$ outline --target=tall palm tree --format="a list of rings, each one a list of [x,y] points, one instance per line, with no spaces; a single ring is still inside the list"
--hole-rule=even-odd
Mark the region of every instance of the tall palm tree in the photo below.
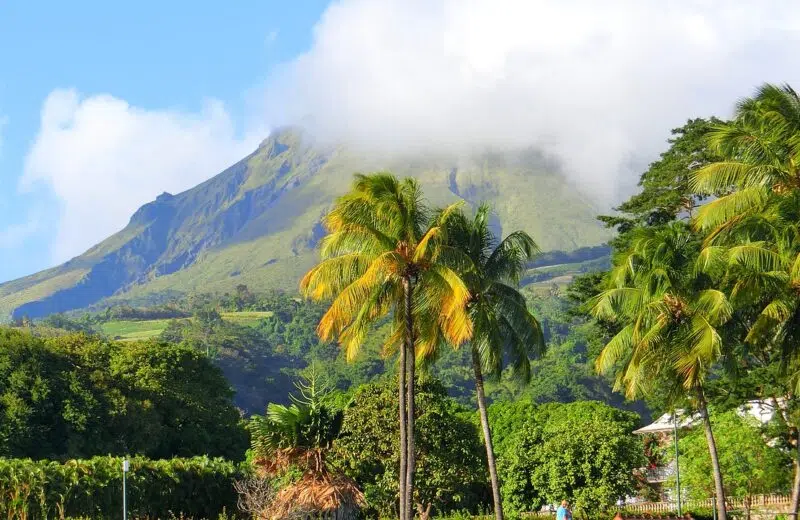
[[[800,97],[789,85],[779,86],[766,84],[758,89],[755,96],[741,101],[731,122],[717,127],[710,135],[709,144],[724,159],[694,172],[691,184],[696,191],[720,196],[707,204],[697,213],[695,227],[707,233],[708,259],[723,258],[728,266],[728,276],[732,281],[732,300],[738,305],[755,307],[758,316],[753,322],[745,341],[773,345],[782,361],[788,396],[798,392],[795,368],[800,360],[800,293],[800,231],[797,224],[800,220]],[[800,439],[797,439],[794,459],[795,473],[791,514],[796,520],[800,506]]]
[[[482,204],[471,221],[459,210],[448,222],[448,243],[467,257],[470,261],[464,265],[460,274],[470,292],[468,308],[473,324],[473,335],[471,341],[471,356],[475,380],[477,399],[491,482],[496,520],[503,520],[503,515],[495,457],[487,412],[483,376],[499,377],[502,371],[504,358],[510,360],[517,375],[527,381],[530,377],[530,357],[540,355],[544,349],[543,333],[539,323],[528,310],[524,297],[516,290],[526,268],[526,263],[540,251],[532,238],[522,230],[512,233],[498,243],[489,227],[490,206]]]
[[[415,463],[414,410],[414,386],[416,359],[432,353],[443,340],[457,346],[472,337],[472,325],[466,310],[469,294],[462,280],[452,268],[452,252],[445,247],[447,221],[458,206],[451,206],[431,219],[417,181],[408,178],[401,180],[386,172],[356,176],[351,191],[339,199],[323,221],[328,233],[321,242],[322,262],[307,273],[301,282],[301,291],[314,300],[333,300],[320,322],[317,331],[322,340],[338,339],[350,360],[356,355],[372,324],[391,313],[394,327],[385,347],[399,346],[399,375],[398,379],[400,432],[400,519],[413,519],[413,483]]]
[[[632,398],[651,391],[653,382],[666,376],[676,382],[674,390],[693,398],[702,419],[712,464],[720,520],[727,519],[723,481],[704,391],[704,381],[711,367],[722,355],[722,337],[719,330],[731,317],[732,308],[725,294],[713,286],[713,280],[695,268],[700,250],[700,242],[683,222],[674,222],[664,227],[640,229],[634,232],[629,248],[617,256],[608,278],[608,288],[594,298],[592,312],[596,317],[617,322],[622,328],[606,345],[597,360],[596,367],[600,373],[616,372],[616,388],[625,390],[627,396]]]

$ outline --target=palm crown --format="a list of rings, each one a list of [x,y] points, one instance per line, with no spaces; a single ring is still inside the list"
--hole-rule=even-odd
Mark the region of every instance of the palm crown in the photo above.
[[[724,270],[732,299],[737,307],[756,309],[757,316],[750,324],[746,341],[780,346],[782,361],[787,365],[797,362],[797,346],[800,335],[800,248],[800,229],[797,224],[800,220],[800,97],[788,84],[782,87],[767,84],[758,89],[755,96],[739,102],[734,120],[719,126],[710,136],[710,143],[725,160],[697,170],[692,181],[697,190],[723,194],[702,208],[698,213],[695,226],[708,232],[705,248],[701,256],[705,263]]]
[[[624,326],[606,345],[596,362],[599,372],[617,372],[616,387],[624,389],[630,398],[647,392],[657,376],[668,371],[675,373],[685,390],[699,389],[712,364],[722,353],[722,337],[718,329],[731,318],[732,308],[725,294],[712,286],[711,278],[696,269],[695,264],[700,243],[683,222],[676,222],[662,228],[645,228],[635,231],[629,249],[616,258],[608,280],[608,288],[594,298],[592,312],[597,317],[620,322]]]
[[[318,473],[327,472],[325,452],[330,449],[341,429],[344,414],[326,405],[324,400],[329,391],[329,386],[313,371],[308,377],[295,383],[299,396],[289,395],[292,402],[289,406],[269,403],[265,417],[254,416],[250,424],[252,436],[252,446],[254,453],[268,471],[282,470],[286,465],[300,463]]]
[[[393,347],[404,337],[405,310],[403,305],[404,283],[412,282],[414,286],[412,313],[414,320],[414,340],[418,357],[423,358],[431,354],[444,340],[457,346],[469,339],[472,333],[472,324],[466,310],[469,292],[458,274],[450,267],[454,253],[445,246],[446,223],[457,206],[452,206],[442,211],[427,227],[430,218],[421,199],[421,190],[414,179],[399,180],[390,174],[356,175],[352,191],[340,199],[323,221],[329,233],[322,241],[321,250],[323,261],[305,275],[301,283],[301,291],[315,300],[334,298],[331,306],[320,321],[318,332],[322,339],[329,340],[337,336],[352,360],[365,338],[372,323],[393,311],[394,328],[386,346]]]
[[[800,98],[789,85],[781,87],[767,84],[760,88],[755,97],[742,100],[738,105],[735,119],[729,123],[718,125],[709,135],[709,145],[723,160],[713,163],[694,172],[691,181],[692,188],[698,193],[715,194],[720,196],[708,202],[697,212],[695,225],[709,234],[709,242],[744,225],[752,229],[797,217],[800,206],[798,199],[800,184]]]
[[[529,312],[525,299],[516,289],[527,268],[527,262],[539,252],[539,248],[527,233],[520,231],[514,232],[498,243],[489,228],[489,206],[481,205],[471,221],[462,212],[458,212],[450,219],[448,227],[448,240],[451,245],[464,253],[469,261],[461,275],[470,292],[468,308],[473,325],[472,347],[478,352],[484,372],[492,376],[499,376],[505,359],[510,360],[516,374],[526,381],[530,378],[530,357],[538,356],[543,351],[544,343],[541,327],[536,318]]]

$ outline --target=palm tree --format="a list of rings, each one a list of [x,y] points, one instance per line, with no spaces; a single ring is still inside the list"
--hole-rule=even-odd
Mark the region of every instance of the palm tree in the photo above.
[[[732,281],[731,298],[738,306],[755,306],[757,316],[747,334],[746,342],[773,345],[781,362],[789,396],[799,391],[796,367],[800,359],[800,293],[800,232],[796,223],[800,220],[800,97],[789,85],[779,86],[766,84],[758,89],[755,96],[740,101],[732,122],[717,126],[710,136],[708,145],[724,159],[694,172],[691,184],[696,191],[720,196],[704,205],[696,216],[695,227],[707,233],[708,262],[721,259],[727,264],[728,278]],[[800,440],[798,438],[794,460],[795,473],[791,514],[796,520],[800,503]]]
[[[330,389],[316,372],[311,372],[309,376],[295,383],[299,396],[290,395],[291,406],[269,403],[266,416],[254,416],[250,424],[252,436],[252,447],[256,458],[262,460],[265,466],[278,468],[288,464],[304,461],[303,465],[319,475],[327,471],[326,452],[338,436],[343,420],[342,412],[331,408],[324,403],[324,398]]]
[[[709,146],[722,160],[699,169],[692,174],[690,185],[695,192],[720,196],[703,205],[696,215],[695,226],[708,234],[707,243],[718,241],[728,233],[744,226],[754,228],[798,208],[797,201],[800,184],[800,97],[788,84],[782,87],[766,84],[758,89],[756,96],[739,101],[735,117],[731,122],[718,125],[708,134]]]
[[[616,372],[616,388],[625,390],[627,396],[631,398],[650,392],[655,381],[666,376],[677,384],[671,391],[693,397],[702,419],[712,464],[720,520],[726,520],[724,487],[704,390],[704,381],[711,367],[722,355],[722,337],[719,330],[731,317],[732,308],[725,294],[713,286],[713,279],[695,269],[701,243],[683,222],[674,222],[663,227],[639,229],[633,232],[629,248],[617,256],[608,278],[608,287],[592,301],[592,312],[597,318],[615,321],[622,328],[605,346],[595,364],[600,373]]]
[[[494,377],[500,377],[504,359],[511,359],[515,374],[527,381],[530,377],[529,357],[540,355],[544,348],[542,330],[537,320],[528,310],[525,299],[516,289],[529,261],[539,250],[532,238],[522,231],[513,232],[498,244],[489,227],[488,220],[490,208],[482,203],[471,221],[459,210],[448,222],[448,243],[463,253],[469,260],[460,274],[471,294],[468,308],[473,324],[473,335],[471,341],[471,353],[479,412],[486,450],[496,518],[502,520],[503,515],[496,464],[487,412],[484,385],[484,374]]]
[[[256,467],[268,475],[279,474],[292,465],[304,472],[301,479],[280,490],[270,504],[261,504],[268,509],[256,513],[269,517],[286,517],[293,513],[304,511],[338,511],[345,514],[355,514],[364,504],[364,497],[355,482],[329,466],[326,455],[342,429],[343,413],[324,404],[330,389],[314,369],[306,377],[295,384],[300,396],[289,396],[293,403],[288,406],[269,403],[266,416],[254,416],[249,425]]]
[[[314,300],[332,299],[331,305],[319,323],[318,334],[325,342],[337,337],[349,359],[354,359],[372,324],[391,313],[393,328],[386,345],[387,350],[399,346],[399,375],[398,379],[400,430],[400,519],[413,519],[413,482],[415,463],[414,412],[414,386],[416,359],[427,357],[444,341],[457,346],[472,337],[472,325],[466,310],[469,294],[462,280],[449,265],[453,265],[452,252],[445,247],[446,223],[457,206],[451,206],[430,220],[418,183],[412,179],[399,180],[389,173],[382,172],[369,175],[356,175],[351,192],[339,198],[323,222],[328,232],[321,242],[322,262],[307,273],[301,282],[301,291]]]

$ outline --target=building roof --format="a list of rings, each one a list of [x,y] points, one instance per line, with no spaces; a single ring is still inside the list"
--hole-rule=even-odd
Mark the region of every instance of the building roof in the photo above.
[[[679,429],[690,428],[700,423],[700,415],[696,413],[689,416],[685,410],[679,409],[673,414],[667,413],[658,418],[656,421],[633,432],[637,434],[662,433],[672,432],[677,418]],[[748,415],[759,421],[760,423],[765,424],[771,421],[776,411],[775,405],[771,402],[762,400],[752,400],[745,403],[739,407],[738,412],[742,416]],[[782,399],[778,399],[777,403],[779,407],[783,407],[786,402]]]
[[[689,417],[684,410],[676,410],[675,414],[669,413],[664,414],[654,422],[635,431],[633,433],[637,434],[664,433],[673,431],[677,419],[678,428],[685,428],[693,426],[699,421],[699,413]]]

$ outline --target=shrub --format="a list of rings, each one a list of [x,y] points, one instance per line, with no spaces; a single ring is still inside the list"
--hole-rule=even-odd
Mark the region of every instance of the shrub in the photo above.
[[[122,510],[122,459],[115,457],[96,457],[88,460],[72,460],[62,463],[51,461],[33,461],[29,459],[0,459],[0,516],[7,518],[62,518],[66,517],[116,518]],[[232,483],[244,476],[243,468],[229,461],[204,457],[185,459],[153,460],[141,458],[131,458],[127,482],[127,500],[130,517],[167,518],[171,515],[182,515],[195,518],[216,518],[224,511],[237,511],[237,496]]]

